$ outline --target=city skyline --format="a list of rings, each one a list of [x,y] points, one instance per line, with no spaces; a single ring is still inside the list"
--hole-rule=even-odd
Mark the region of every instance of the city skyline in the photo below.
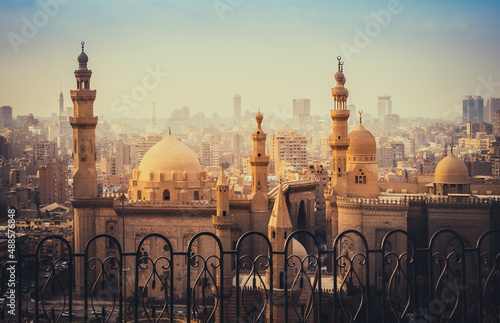
[[[494,20],[500,5],[492,0],[474,4],[463,1],[439,3],[403,1],[340,3],[321,1],[217,1],[209,2],[151,1],[139,5],[131,1],[116,2],[44,0],[40,1],[5,1],[1,3],[0,23],[4,36],[0,41],[1,67],[4,73],[0,86],[1,105],[12,105],[15,114],[33,113],[44,117],[59,111],[59,91],[62,84],[65,106],[72,106],[68,91],[76,87],[72,74],[82,39],[86,42],[85,50],[89,57],[89,68],[93,70],[92,88],[97,89],[96,114],[108,117],[143,117],[145,108],[149,112],[154,101],[158,118],[168,117],[173,110],[187,105],[193,113],[204,111],[208,117],[215,111],[226,117],[232,117],[234,94],[241,94],[241,111],[260,109],[264,113],[292,115],[292,99],[303,98],[311,99],[311,114],[324,115],[333,107],[330,90],[334,85],[333,75],[336,70],[336,56],[342,56],[348,76],[346,85],[357,108],[376,116],[377,96],[388,93],[393,99],[393,112],[405,117],[427,117],[447,119],[461,115],[462,100],[465,95],[480,95],[484,98],[500,96],[500,68],[495,59],[500,51],[499,40],[499,22]]]

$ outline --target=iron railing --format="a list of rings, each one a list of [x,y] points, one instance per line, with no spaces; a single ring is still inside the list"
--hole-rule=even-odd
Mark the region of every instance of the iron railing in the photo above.
[[[89,240],[83,253],[74,253],[70,243],[59,235],[42,238],[33,254],[22,254],[17,244],[15,257],[1,264],[1,292],[5,297],[0,314],[1,322],[73,322],[271,322],[275,321],[294,322],[500,322],[500,230],[490,230],[481,235],[474,246],[453,230],[444,229],[435,233],[424,247],[417,249],[417,239],[403,230],[393,230],[385,234],[375,248],[370,248],[367,238],[354,229],[342,232],[334,240],[331,248],[324,248],[312,233],[302,230],[295,231],[286,238],[282,251],[274,250],[267,236],[258,232],[249,232],[242,235],[232,250],[223,250],[221,240],[211,232],[196,233],[185,247],[175,251],[173,242],[161,234],[148,234],[140,240],[134,252],[125,252],[116,238],[109,235],[98,235]],[[231,261],[232,288],[224,287],[224,261]],[[268,253],[252,255],[252,246],[258,239],[266,245]],[[212,254],[197,252],[200,243],[215,246]],[[305,250],[298,242],[300,236],[302,241],[311,239],[310,250]],[[146,245],[151,254],[144,252]]]

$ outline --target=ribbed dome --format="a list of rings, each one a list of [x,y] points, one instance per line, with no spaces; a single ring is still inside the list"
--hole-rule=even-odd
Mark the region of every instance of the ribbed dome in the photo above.
[[[469,178],[468,171],[467,167],[464,162],[457,157],[451,152],[447,157],[440,161],[436,167],[435,172],[435,183],[451,183],[456,184],[465,183],[469,183]]]
[[[193,151],[183,143],[171,135],[168,136],[149,149],[143,158],[138,169],[140,170],[139,180],[144,181],[149,181],[149,176],[150,172],[157,174],[160,172],[166,175],[164,177],[170,179],[170,174],[174,171],[178,177],[182,178],[183,173],[186,172],[188,176],[188,180],[196,180],[199,174],[202,170],[198,159]]]
[[[348,135],[349,141],[349,145],[347,153],[353,155],[367,155],[371,154],[376,155],[376,142],[374,137],[361,123]]]

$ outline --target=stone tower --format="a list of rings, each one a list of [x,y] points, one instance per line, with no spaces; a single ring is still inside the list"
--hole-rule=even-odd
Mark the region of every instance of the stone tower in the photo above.
[[[83,41],[82,44],[82,52],[78,57],[79,69],[75,71],[75,75],[77,83],[77,89],[70,92],[74,107],[74,116],[70,118],[70,123],[73,129],[73,159],[74,163],[73,174],[73,196],[71,200],[74,210],[74,231],[75,253],[84,253],[86,244],[89,239],[96,235],[96,207],[103,206],[99,204],[97,194],[96,159],[95,146],[95,129],[97,124],[98,118],[93,116],[93,105],[96,95],[96,90],[90,90],[90,79],[92,72],[87,69],[88,56],[84,52]],[[82,295],[84,290],[83,273],[83,266],[81,259],[77,259],[75,268],[76,288],[76,293]],[[95,255],[95,246],[89,250],[89,257]]]
[[[250,162],[252,169],[252,211],[261,211],[268,212],[268,200],[267,169],[269,162],[269,156],[266,156],[265,150],[266,136],[261,126],[263,120],[263,116],[260,111],[256,114],[255,118],[257,122],[257,130],[253,135],[254,151],[254,155],[250,157]]]
[[[219,177],[216,186],[217,191],[216,192],[217,205],[216,214],[212,218],[217,237],[220,239],[224,250],[232,250],[231,235],[231,229],[234,221],[233,216],[229,214],[229,183],[223,170],[221,167]],[[224,274],[224,294],[230,294],[232,287],[232,279],[231,258],[229,257],[224,258],[224,266],[223,270]],[[217,278],[217,283],[220,284],[220,276],[218,273]]]
[[[79,68],[74,72],[77,83],[77,89],[70,92],[74,107],[74,117],[70,117],[70,123],[73,129],[73,159],[74,163],[73,174],[74,185],[73,186],[73,197],[95,197],[97,194],[96,152],[95,151],[95,130],[98,120],[93,114],[93,104],[96,97],[96,90],[90,90],[90,80],[92,71],[87,69],[88,56],[84,52],[84,42],[82,42],[82,53],[78,56]]]
[[[330,137],[329,143],[332,150],[332,176],[331,187],[337,195],[345,195],[347,182],[346,181],[346,166],[347,162],[346,157],[346,153],[349,146],[348,133],[348,121],[350,112],[347,108],[347,100],[349,93],[347,89],[344,86],[346,79],[343,73],[343,63],[340,56],[338,58],[338,70],[334,77],[337,83],[335,87],[332,90],[332,95],[334,99],[334,107],[330,112],[333,123],[333,132],[332,137]]]
[[[216,186],[216,195],[217,203],[216,214],[212,218],[217,237],[220,239],[224,251],[225,250],[232,250],[231,239],[231,229],[234,221],[233,216],[229,214],[229,183],[221,166],[219,177]],[[222,269],[224,277],[222,283],[224,292],[222,296],[227,299],[231,295],[232,289],[232,279],[233,281],[232,271],[231,256],[227,256],[223,258],[224,262]],[[220,319],[221,311],[224,310],[224,316],[227,320],[229,305],[222,308],[219,306],[216,312],[216,321]],[[217,285],[220,286],[221,280],[220,271],[217,271]],[[217,258],[222,256],[217,248]],[[228,302],[224,303],[227,305]]]
[[[279,184],[278,191],[268,225],[268,237],[272,245],[273,251],[283,252],[286,239],[293,229],[288,210],[283,189],[281,184]],[[284,297],[284,274],[285,270],[284,265],[284,255],[275,255],[273,261],[273,290],[274,294],[273,315],[274,322],[285,323],[285,308],[283,303]],[[268,310],[267,315],[268,321],[270,318],[270,310]],[[268,282],[270,277],[268,272]]]
[[[329,143],[332,150],[332,178],[324,194],[326,205],[327,244],[331,245],[334,237],[338,234],[338,217],[336,203],[336,195],[346,196],[347,192],[347,151],[349,146],[348,129],[348,121],[350,114],[346,104],[349,93],[344,86],[346,79],[343,73],[343,63],[340,56],[338,58],[338,70],[334,76],[337,83],[332,90],[332,94],[334,101],[334,107],[330,112],[333,123],[333,133],[329,140]]]
[[[266,224],[269,218],[268,197],[268,193],[267,170],[269,162],[269,156],[266,155],[266,135],[262,128],[263,115],[259,111],[256,115],[255,118],[257,122],[257,128],[255,132],[252,136],[254,145],[254,152],[253,156],[250,156],[250,162],[252,169],[252,180],[251,207],[250,230],[258,231],[262,233],[266,233]],[[253,247],[250,252],[255,256],[263,253],[267,253],[267,247],[261,239],[252,239],[252,243]]]

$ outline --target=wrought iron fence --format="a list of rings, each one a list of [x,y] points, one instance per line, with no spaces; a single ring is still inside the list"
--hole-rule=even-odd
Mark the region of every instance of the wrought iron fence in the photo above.
[[[403,230],[393,230],[385,234],[375,248],[370,248],[367,239],[359,231],[349,230],[338,235],[330,248],[324,248],[310,232],[298,230],[286,237],[283,251],[274,250],[267,236],[258,232],[248,232],[241,236],[233,250],[223,250],[221,240],[211,232],[196,233],[188,242],[185,250],[175,250],[173,242],[161,234],[148,234],[141,239],[134,252],[125,252],[116,238],[109,235],[98,235],[89,240],[83,253],[74,253],[70,243],[60,236],[47,236],[39,242],[34,254],[22,254],[16,244],[16,256],[1,265],[1,293],[5,296],[0,313],[1,322],[62,322],[66,321],[105,322],[378,322],[500,322],[500,230],[490,230],[481,235],[475,245],[471,245],[453,230],[443,229],[434,234],[425,247],[417,248],[417,239]],[[252,255],[252,246],[258,239],[267,246],[267,254]],[[214,252],[208,255],[198,251],[201,243],[214,246]],[[310,250],[306,250],[297,240],[311,239]],[[231,265],[229,283],[224,264],[228,260]]]

